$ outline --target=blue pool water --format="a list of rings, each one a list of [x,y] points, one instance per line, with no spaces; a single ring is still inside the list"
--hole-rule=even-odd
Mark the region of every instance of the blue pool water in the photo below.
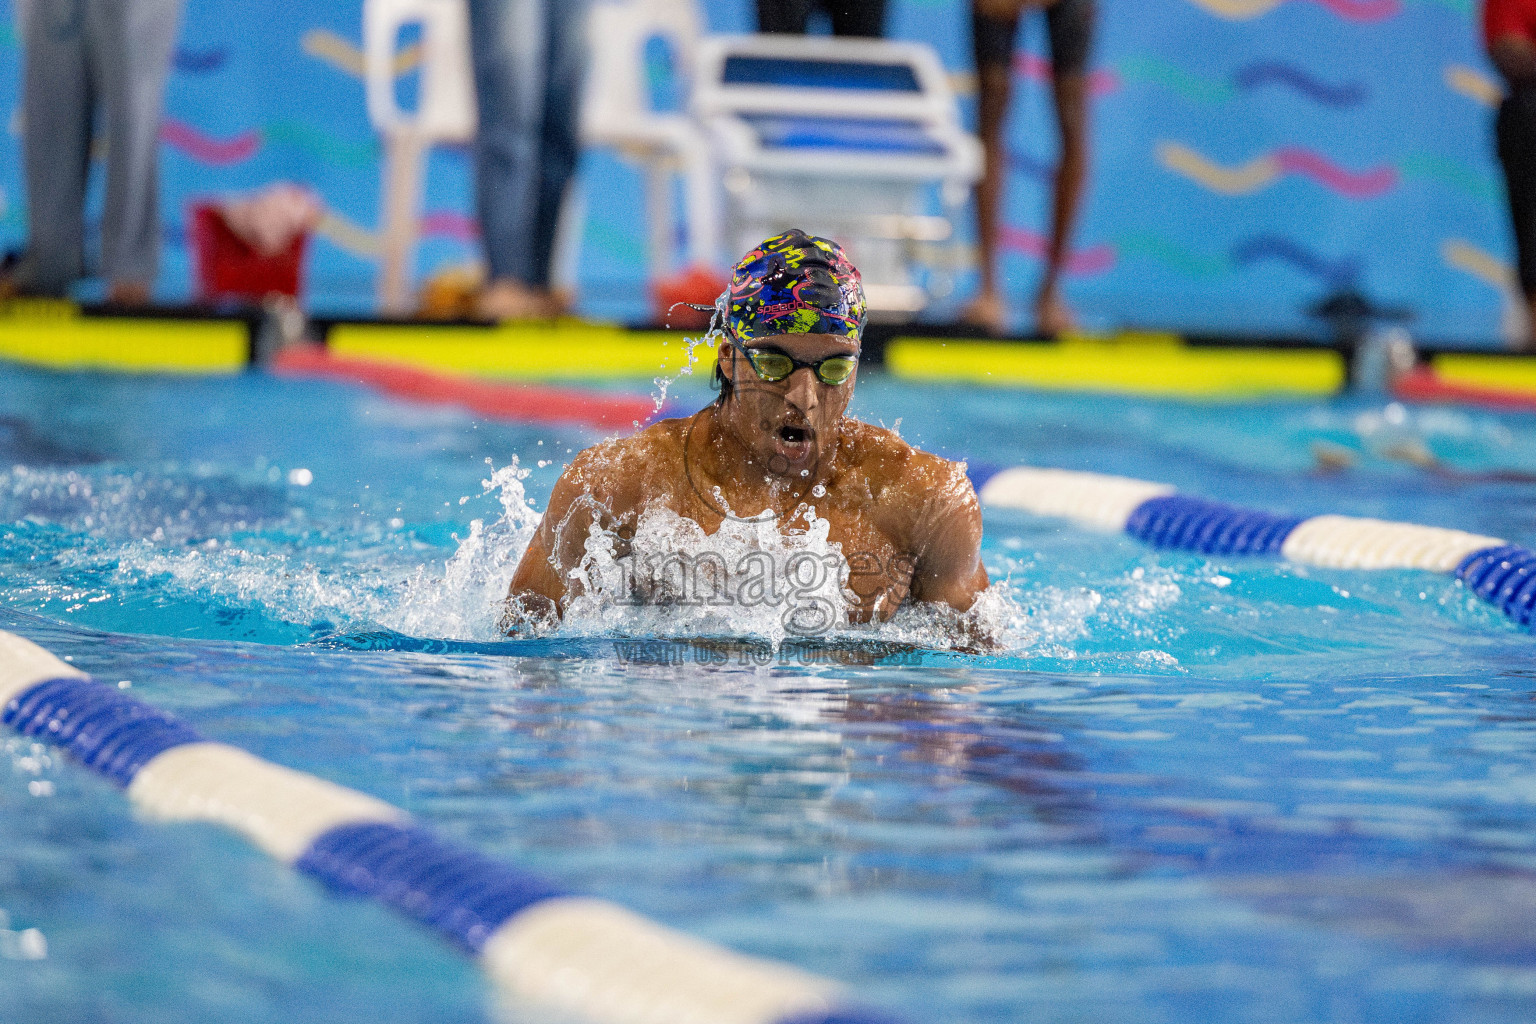
[[[1536,1018],[1536,681],[1531,640],[1448,576],[1331,571],[1167,552],[1020,513],[988,511],[984,556],[1010,616],[1007,651],[984,658],[930,651],[869,664],[789,651],[777,658],[640,657],[604,632],[495,643],[487,597],[509,573],[518,533],[501,520],[518,487],[483,484],[516,457],[539,508],[567,452],[598,439],[586,430],[497,424],[316,381],[132,379],[0,369],[0,627],[23,634],[220,739],[397,803],[443,833],[699,935],[848,981],[862,997],[922,1021],[1513,1022]],[[28,740],[0,737],[0,1020],[35,1022],[487,1021],[505,1014],[472,966],[431,935],[373,905],[338,901],[217,828],[136,821],[121,793]],[[1170,482],[1189,492],[1278,511],[1382,516],[1536,541],[1536,423],[1527,417],[1348,400],[1233,407],[910,386],[875,378],[862,381],[855,410],[918,443],[981,461],[1089,469]],[[1403,452],[1429,452],[1441,468],[1412,466]],[[1319,450],[1348,468],[1320,473]]]

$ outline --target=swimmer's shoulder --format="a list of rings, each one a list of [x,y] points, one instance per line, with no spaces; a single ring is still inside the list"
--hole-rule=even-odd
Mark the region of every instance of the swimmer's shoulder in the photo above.
[[[658,473],[665,475],[681,460],[683,443],[689,421],[685,419],[667,419],[650,425],[631,435],[606,439],[577,453],[562,473],[563,479],[600,499],[623,498],[644,493],[651,478]]]
[[[893,430],[851,419],[844,422],[844,440],[854,463],[859,466],[873,485],[929,498],[937,488],[946,491],[970,488],[965,464],[913,446]]]

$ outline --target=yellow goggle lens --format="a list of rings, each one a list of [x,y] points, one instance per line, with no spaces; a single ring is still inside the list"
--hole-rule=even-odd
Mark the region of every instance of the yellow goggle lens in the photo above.
[[[830,357],[817,365],[816,372],[819,379],[826,384],[833,385],[841,384],[849,378],[853,372],[857,361],[848,357]]]
[[[751,361],[755,370],[762,379],[772,382],[776,382],[786,378],[794,371],[794,361],[788,356],[778,353],[764,353],[751,353]]]
[[[770,382],[782,381],[793,373],[797,365],[796,361],[787,355],[774,352],[751,352],[750,360],[759,377]],[[826,385],[839,385],[850,377],[857,363],[855,358],[843,356],[832,356],[811,365],[818,379]]]

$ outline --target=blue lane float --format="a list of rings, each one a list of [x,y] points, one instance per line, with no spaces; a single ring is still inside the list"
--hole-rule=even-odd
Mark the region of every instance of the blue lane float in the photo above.
[[[40,682],[6,703],[0,721],[26,736],[38,738],[63,748],[74,759],[126,788],[142,766],[171,747],[202,741],[202,736],[170,716],[120,692],[90,680],[67,677]]]
[[[1349,569],[1416,569],[1454,575],[1522,628],[1536,626],[1536,552],[1501,539],[1450,529],[1340,515],[1284,516],[1179,494],[1171,485],[1107,475],[1054,469],[973,467],[970,472],[984,506],[1025,510],[1038,515],[1063,518],[1093,529],[1124,532],[1155,547],[1221,555],[1275,556],[1297,564]]]
[[[0,630],[0,720],[22,734],[52,743],[128,792],[129,798],[151,817],[221,823],[335,892],[378,900],[438,932],[476,959],[499,988],[524,1004],[566,1019],[621,1024],[898,1024],[893,1017],[850,1003],[840,985],[791,967],[742,955],[663,927],[608,902],[572,894],[544,877],[504,864],[434,834],[385,802],[206,739],[173,716],[90,678],[29,641]]]
[[[515,914],[542,900],[571,895],[543,878],[501,864],[472,851],[449,844],[425,829],[386,822],[366,822],[342,825],[323,834],[294,866],[300,871],[318,879],[335,893],[376,899],[445,935],[469,953],[480,954],[491,934]]]
[[[1128,518],[1124,531],[1155,547],[1192,550],[1210,554],[1235,555],[1277,555],[1289,534],[1303,521],[1301,517],[1283,517],[1182,495],[1170,495],[1150,499],[1137,506]]]
[[[1508,617],[1523,627],[1530,628],[1536,613],[1536,552],[1516,545],[1503,545],[1472,553],[1457,568],[1456,575],[1481,598],[1494,604]]]

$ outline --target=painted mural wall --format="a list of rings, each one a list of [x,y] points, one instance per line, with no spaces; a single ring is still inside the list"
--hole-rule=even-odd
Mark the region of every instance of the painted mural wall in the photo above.
[[[1102,0],[1095,78],[1094,177],[1067,291],[1090,327],[1153,326],[1197,331],[1288,332],[1308,327],[1305,306],[1345,286],[1417,311],[1416,335],[1431,341],[1495,346],[1508,329],[1511,247],[1491,134],[1498,88],[1477,41],[1475,0]],[[310,256],[310,305],[331,312],[367,312],[373,304],[381,149],[367,121],[360,71],[360,0],[188,0],[162,127],[165,261],[159,292],[170,300],[188,296],[187,207],[197,198],[245,192],[280,179],[307,183],[322,196],[329,212]],[[596,315],[641,319],[646,313],[645,228],[632,213],[642,205],[640,177],[609,154],[589,153],[580,174],[586,212],[577,265],[583,310]],[[1027,24],[1017,65],[1004,271],[1023,308],[1038,270],[1054,147],[1042,25]],[[429,160],[421,273],[475,259],[469,154],[444,148]],[[10,129],[0,136],[0,246],[17,247],[26,234],[17,109],[20,53],[7,0],[0,0],[0,105]],[[970,64],[967,15],[958,0],[891,0],[890,35],[932,41],[963,86]],[[750,26],[746,0],[703,0],[710,29],[741,32]],[[657,94],[667,92],[664,53],[651,59]],[[413,73],[406,58],[401,86],[408,94]]]

